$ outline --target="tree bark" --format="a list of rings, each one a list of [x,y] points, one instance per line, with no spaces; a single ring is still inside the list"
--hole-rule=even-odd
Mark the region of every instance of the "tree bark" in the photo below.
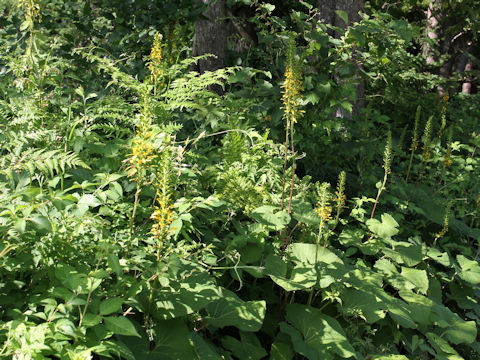
[[[467,72],[467,76],[466,80],[462,85],[462,93],[467,94],[471,94],[472,86],[472,82],[470,78],[469,80],[469,76],[468,72],[471,72],[473,69],[473,63],[471,58],[469,58],[465,66],[465,72]]]
[[[428,6],[427,12],[426,35],[428,39],[435,43],[438,42],[438,34],[441,15],[442,15],[441,10],[442,5],[441,0],[431,0]],[[425,42],[423,48],[423,56],[425,57],[427,65],[431,65],[435,63],[437,59],[434,48],[433,49],[430,42]]]
[[[195,32],[194,37],[192,55],[197,56],[208,54],[216,55],[199,61],[195,70],[201,72],[218,70],[225,67],[225,61],[227,46],[226,8],[225,0],[197,0],[202,4],[207,5],[207,9],[203,14],[204,18],[196,21],[194,25]],[[220,92],[216,87],[215,91]]]

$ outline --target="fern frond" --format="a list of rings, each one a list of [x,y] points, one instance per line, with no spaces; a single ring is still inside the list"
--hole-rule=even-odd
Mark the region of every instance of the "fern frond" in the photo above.
[[[199,108],[197,103],[199,99],[204,99],[213,97],[215,95],[212,91],[208,90],[210,86],[217,85],[223,86],[223,82],[227,80],[229,76],[235,72],[236,68],[225,68],[210,72],[208,71],[202,74],[192,71],[178,79],[174,80],[170,86],[163,95],[165,101],[166,107],[170,110],[190,108]]]
[[[75,152],[67,152],[60,150],[28,149],[19,154],[11,153],[2,158],[2,161],[4,166],[2,172],[7,175],[12,172],[19,172],[25,169],[31,176],[38,172],[42,173],[43,175],[52,177],[56,174],[64,173],[66,169],[80,167],[89,169],[89,166],[82,161]]]

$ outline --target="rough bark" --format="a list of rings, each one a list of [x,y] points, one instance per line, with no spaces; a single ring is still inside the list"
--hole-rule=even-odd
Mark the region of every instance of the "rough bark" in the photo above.
[[[207,71],[213,71],[225,67],[225,61],[227,46],[226,11],[225,0],[197,0],[208,6],[206,11],[203,14],[204,18],[196,21],[194,25],[195,31],[192,54],[194,56],[198,56],[206,54],[212,54],[216,57],[211,57],[199,61],[197,69],[200,73]]]
[[[440,19],[442,14],[441,11],[441,0],[431,0],[429,4],[427,9],[426,36],[431,42],[425,42],[423,46],[423,55],[425,58],[428,65],[434,64],[437,60],[434,47],[430,46],[432,41],[434,43],[438,42],[439,34],[438,35],[439,29]]]
[[[467,72],[467,76],[466,80],[462,85],[462,93],[467,94],[471,94],[472,88],[472,82],[470,78],[468,73],[472,71],[473,69],[473,63],[471,59],[472,58],[469,58],[465,66],[464,71]]]

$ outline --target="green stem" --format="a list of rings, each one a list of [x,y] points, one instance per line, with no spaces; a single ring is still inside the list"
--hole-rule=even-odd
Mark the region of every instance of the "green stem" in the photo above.
[[[381,186],[378,191],[377,195],[371,215],[371,219],[373,219],[374,214],[379,200],[379,198],[382,192],[385,188],[386,183],[388,175],[389,174],[385,173],[383,182]]]
[[[133,212],[132,210],[132,215],[130,221],[129,227],[130,231],[130,240],[131,240],[133,236],[133,232],[134,222],[136,212],[139,200],[139,195],[141,191],[140,184],[141,183],[137,182],[137,186],[135,194]]]
[[[409,165],[405,181],[408,182],[409,176],[411,169],[413,159],[414,151],[412,148],[410,159],[409,164]]]

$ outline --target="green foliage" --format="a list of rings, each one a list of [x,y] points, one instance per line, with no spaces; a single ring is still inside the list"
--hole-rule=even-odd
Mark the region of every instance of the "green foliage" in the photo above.
[[[438,84],[438,78],[421,70],[421,56],[410,49],[420,37],[419,28],[391,14],[417,8],[414,2],[393,7],[389,14],[375,12],[381,2],[373,2],[361,21],[332,35],[327,26],[319,23],[311,2],[282,1],[286,7],[255,1],[231,1],[230,6],[253,5],[258,11],[249,20],[257,26],[259,43],[247,52],[229,53],[243,65],[200,74],[189,70],[201,57],[190,57],[191,22],[203,11],[192,1],[58,1],[3,2],[0,12],[0,110],[0,357],[18,359],[274,359],[472,359],[479,356],[480,296],[479,230],[480,214],[478,96],[454,95],[441,101],[429,92]],[[351,59],[364,63],[359,72],[365,82],[368,106],[353,118],[335,116],[340,108],[349,113],[359,80]],[[281,101],[286,67],[295,67],[293,102],[295,120]],[[156,78],[149,75],[151,38],[159,31],[164,35]],[[212,86],[223,86],[227,94],[220,96],[211,91]],[[422,139],[424,153],[415,150]],[[337,181],[335,196],[329,191]],[[285,146],[285,129],[290,141]]]

